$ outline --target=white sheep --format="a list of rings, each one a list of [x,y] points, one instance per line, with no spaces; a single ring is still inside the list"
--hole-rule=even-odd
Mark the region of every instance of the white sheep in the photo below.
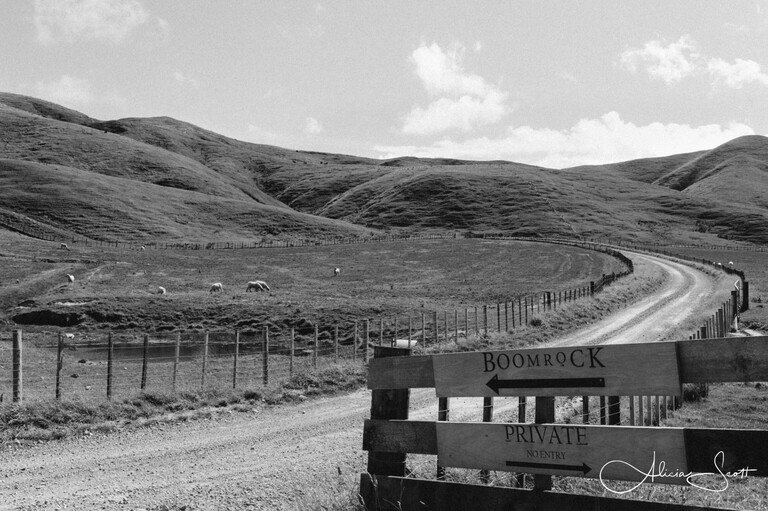
[[[69,284],[73,284],[75,280],[75,278],[73,275],[69,274],[67,274],[67,280]]]
[[[69,248],[67,244],[65,243],[61,243],[60,245],[60,249],[70,250],[69,249]]]
[[[268,285],[263,281],[251,281],[247,283],[247,287],[246,292],[257,291],[255,292],[262,291],[271,291]]]
[[[166,289],[163,287],[158,285],[157,294],[162,294],[162,295],[166,294]]]
[[[334,276],[338,276],[340,273],[340,268],[336,267],[335,269],[334,267]]]
[[[223,292],[223,285],[220,283],[213,283],[210,289],[210,293],[219,292]]]

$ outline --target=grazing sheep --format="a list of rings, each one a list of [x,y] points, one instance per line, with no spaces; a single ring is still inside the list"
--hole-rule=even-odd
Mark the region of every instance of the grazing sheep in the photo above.
[[[733,261],[729,261],[728,264],[732,269],[734,265],[734,262]]]
[[[61,243],[60,245],[60,249],[70,250],[69,249],[69,248],[67,244],[65,243]]]
[[[162,295],[166,294],[166,289],[164,287],[160,286],[158,286],[157,294],[162,294]]]
[[[67,280],[69,284],[73,284],[75,280],[75,278],[73,275],[69,274],[67,274]]]
[[[223,292],[223,285],[220,283],[215,283],[211,286],[210,291],[210,293],[219,292]]]
[[[335,269],[334,267],[334,276],[338,276],[340,273],[340,268],[336,267]]]
[[[248,282],[246,292],[257,291],[255,292],[262,291],[270,291],[269,286],[263,281],[252,281]]]

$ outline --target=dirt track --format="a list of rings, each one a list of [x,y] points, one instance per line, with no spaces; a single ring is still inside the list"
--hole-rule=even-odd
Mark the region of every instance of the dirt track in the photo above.
[[[137,429],[112,434],[87,436],[25,447],[6,446],[0,450],[0,509],[36,510],[41,509],[195,509],[307,509],[307,502],[329,502],[329,495],[351,495],[365,466],[366,454],[361,450],[363,421],[370,409],[370,394],[365,390],[351,394],[263,411],[217,414],[211,419]],[[670,277],[663,289],[633,307],[624,310],[609,319],[559,341],[563,343],[637,342],[658,340],[664,330],[695,313],[699,318],[727,294],[728,280],[715,281],[703,273],[678,264],[642,255],[631,255],[638,264],[659,264]],[[432,391],[412,391],[411,418],[436,417],[436,400]],[[467,413],[476,413],[473,408],[452,400],[452,421]]]

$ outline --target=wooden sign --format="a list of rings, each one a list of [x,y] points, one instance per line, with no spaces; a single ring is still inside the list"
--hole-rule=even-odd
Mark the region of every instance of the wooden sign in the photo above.
[[[438,461],[439,466],[596,478],[611,480],[638,481],[686,485],[689,474],[686,456],[684,432],[682,428],[656,428],[546,424],[474,423],[436,422]],[[713,460],[712,473],[717,472]]]
[[[617,345],[603,345],[478,352],[437,355],[432,358],[437,397],[523,396],[680,395],[681,390],[675,342],[660,342]]]

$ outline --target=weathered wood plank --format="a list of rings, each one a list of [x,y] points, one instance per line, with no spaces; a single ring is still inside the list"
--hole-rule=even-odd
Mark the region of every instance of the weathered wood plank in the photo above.
[[[768,335],[757,337],[702,339],[678,341],[681,381],[685,383],[768,381]]]
[[[363,449],[405,453],[438,454],[440,464],[492,470],[520,471],[566,475],[571,472],[553,469],[507,466],[506,454],[519,451],[519,446],[507,444],[520,443],[533,447],[522,449],[528,463],[528,450],[537,451],[540,460],[542,453],[564,453],[565,458],[548,460],[554,463],[569,463],[583,449],[590,452],[584,459],[590,468],[585,477],[596,477],[604,464],[614,460],[624,461],[646,472],[650,469],[656,451],[656,469],[663,460],[666,472],[694,472],[715,473],[719,478],[718,467],[723,473],[736,472],[746,468],[757,469],[746,474],[750,477],[768,477],[768,430],[747,430],[680,428],[660,428],[548,424],[476,423],[366,420],[364,430]],[[493,436],[497,433],[484,428],[502,428],[504,438],[500,441]],[[456,456],[460,463],[454,464],[442,459],[450,454]],[[605,479],[613,479],[611,471],[603,473]],[[507,427],[511,432],[511,442],[506,442]],[[440,447],[443,443],[448,445],[440,458]],[[687,484],[680,477],[672,484]],[[444,428],[442,435],[438,434],[439,428]],[[715,460],[717,454],[722,451],[721,457]]]
[[[381,511],[497,511],[501,509],[512,511],[528,511],[534,509],[540,511],[711,511],[711,509],[695,506],[642,501],[628,499],[536,491],[515,488],[495,487],[411,478],[401,478],[361,474],[361,493],[367,509]]]
[[[437,395],[441,397],[476,396],[579,396],[584,395],[613,396],[637,393],[679,395],[681,391],[675,342],[660,342],[599,346],[585,346],[444,354],[433,356],[434,377]]]
[[[633,377],[645,374],[648,380],[663,374],[661,368],[675,367],[681,383],[749,381],[768,381],[768,336],[745,338],[700,339],[679,341],[672,343],[650,343],[643,345],[650,351],[652,359],[660,362],[663,366],[657,366],[649,373],[641,371],[637,364],[647,359],[634,359],[628,368],[627,380],[634,382]],[[369,364],[368,388],[435,388],[437,377],[433,367],[442,365],[444,359],[449,359],[448,367],[461,367],[466,364],[477,364],[476,357],[485,355],[481,353],[457,353],[438,355],[374,359]],[[481,397],[497,395],[487,384],[493,376],[489,376],[476,392],[477,382],[443,385],[444,397]],[[650,381],[646,390],[633,384],[629,390],[612,392],[607,391],[602,395],[678,395],[679,391],[660,390],[657,384]],[[580,392],[573,388],[561,389],[553,388],[538,394],[529,389],[513,394],[507,389],[502,389],[503,395],[600,395],[592,387]],[[503,352],[512,355],[527,352],[532,356],[538,353],[542,364],[547,348]],[[663,345],[675,345],[677,352],[676,356],[668,356]],[[603,350],[597,354],[598,360],[605,365]],[[454,373],[444,379],[458,381],[458,375]],[[635,345],[618,345],[613,347],[623,352],[622,348]],[[457,385],[464,394],[453,393]],[[577,352],[575,362],[581,363]],[[477,374],[478,370],[473,368],[472,373]],[[676,358],[679,365],[673,366]]]
[[[367,384],[369,389],[429,388],[434,387],[434,375],[432,363],[432,356],[412,356],[410,357],[380,358],[375,358],[370,361]]]

